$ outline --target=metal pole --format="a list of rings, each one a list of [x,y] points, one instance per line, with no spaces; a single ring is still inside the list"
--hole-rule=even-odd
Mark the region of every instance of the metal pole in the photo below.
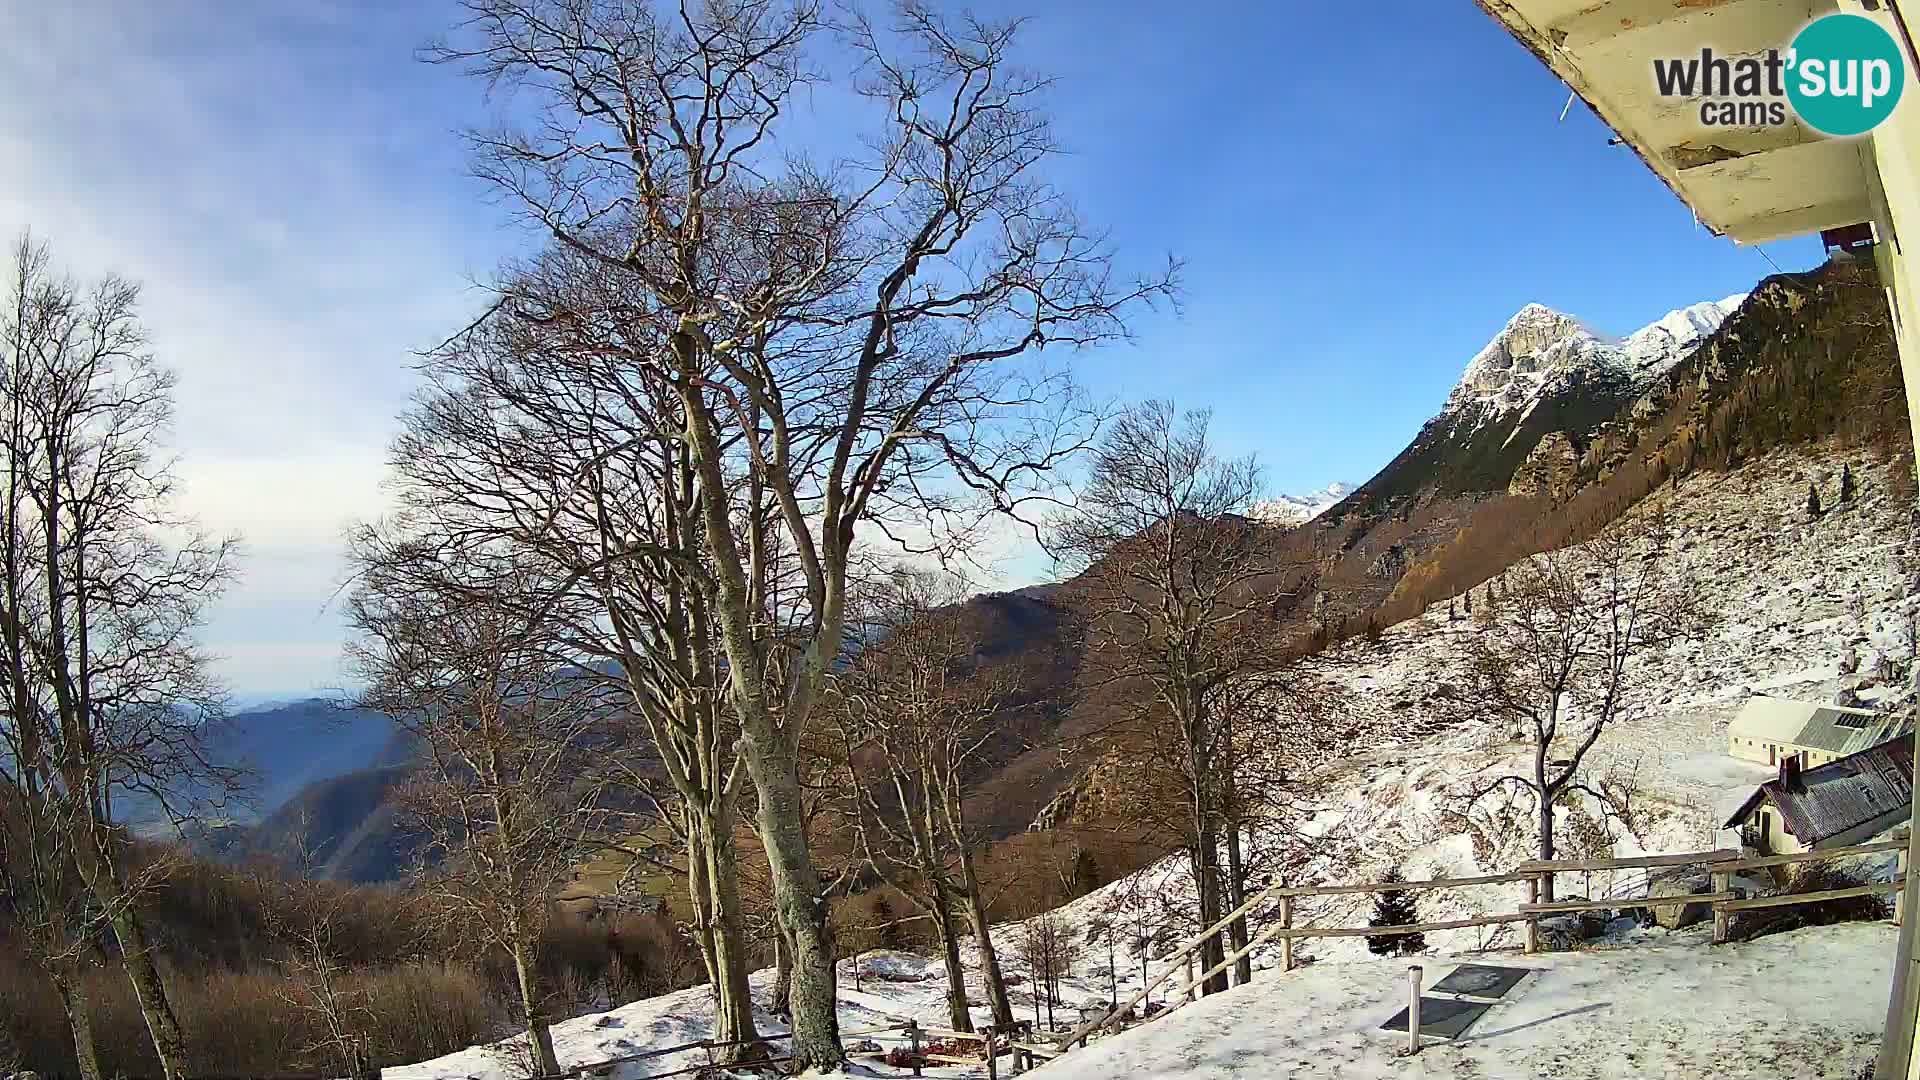
[[[1422,965],[1410,965],[1408,969],[1409,981],[1408,1032],[1408,1043],[1406,1053],[1410,1055],[1418,1054],[1420,1048],[1421,1006],[1421,989],[1423,970]]]

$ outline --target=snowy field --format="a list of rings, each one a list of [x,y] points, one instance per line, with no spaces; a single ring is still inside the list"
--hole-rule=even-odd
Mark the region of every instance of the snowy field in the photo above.
[[[1454,1043],[1429,1041],[1417,1057],[1404,1059],[1405,1034],[1377,1029],[1407,1001],[1405,961],[1373,961],[1321,966],[1236,989],[1097,1042],[1034,1071],[1035,1080],[1111,1080],[1126,1077],[1202,1080],[1296,1076],[1366,1080],[1399,1077],[1493,1080],[1671,1078],[1851,1079],[1873,1059],[1884,1014],[1897,930],[1869,922],[1811,929],[1715,948],[1690,940],[1635,948],[1531,956],[1502,956],[1494,962],[1536,971]],[[1453,964],[1424,961],[1428,986],[1450,972]]]
[[[710,1038],[715,1012],[703,985],[553,1025],[559,1062],[564,1069]],[[843,1031],[853,1032],[915,1020],[924,1027],[946,1027],[944,979],[939,963],[909,953],[866,953],[857,990],[852,959],[840,963],[840,1021]],[[423,1063],[382,1070],[386,1080],[515,1080],[526,1075],[524,1037],[489,1046],[475,1047]],[[705,1051],[689,1051],[616,1066],[609,1080],[631,1080],[704,1064],[710,1059]],[[752,975],[755,1001],[767,1000],[775,972],[768,968]],[[788,1028],[778,1018],[761,1012],[755,1019],[760,1032],[784,1033]],[[924,1070],[928,1077],[961,1077],[985,1071],[938,1067]],[[866,1074],[879,1076],[912,1075],[867,1061]],[[905,1040],[895,1036],[871,1036],[882,1047],[904,1046]],[[975,1017],[983,1024],[990,1018],[978,1009]]]
[[[1404,1003],[1405,963],[1371,959],[1361,937],[1301,942],[1309,967],[1287,974],[1264,970],[1253,983],[1077,1052],[1039,1071],[1046,1080],[1106,1080],[1115,1076],[1852,1077],[1870,1056],[1884,1009],[1894,931],[1884,923],[1821,928],[1709,949],[1703,927],[1671,933],[1622,921],[1589,951],[1528,957],[1502,952],[1496,962],[1541,968],[1512,1002],[1487,1015],[1469,1040],[1397,1060],[1393,1036],[1373,1030]],[[1635,813],[1625,822],[1580,806],[1607,827],[1598,849],[1562,855],[1620,856],[1735,846],[1719,822],[1770,771],[1726,756],[1727,722],[1752,691],[1826,701],[1843,688],[1888,704],[1911,692],[1867,678],[1880,658],[1910,658],[1909,521],[1887,489],[1887,467],[1831,448],[1772,455],[1731,474],[1695,475],[1647,500],[1632,516],[1665,512],[1678,542],[1673,557],[1707,589],[1723,620],[1710,638],[1650,659],[1629,698],[1629,709],[1589,759],[1588,780],[1633,778]],[[1368,749],[1327,767],[1327,792],[1312,820],[1283,824],[1315,839],[1311,859],[1288,875],[1293,885],[1374,880],[1392,864],[1414,879],[1496,874],[1531,856],[1529,824],[1462,813],[1460,793],[1528,763],[1527,745],[1449,700],[1470,620],[1449,620],[1444,603],[1371,642],[1354,642],[1329,674],[1352,692],[1344,704]],[[1055,1014],[1061,1028],[1078,1022],[1078,1007],[1126,996],[1190,928],[1152,926],[1165,899],[1192,893],[1183,864],[1171,859],[1081,898],[1054,914],[1079,938],[1100,919],[1119,926],[1110,975],[1106,943],[1086,946]],[[556,1025],[561,1063],[584,1064],[707,1037],[713,1014],[701,987]],[[946,1026],[940,965],[908,954],[867,954],[857,990],[851,958],[840,965],[842,1029],[856,1030],[906,1021]],[[396,1080],[507,1080],[525,1073],[513,1041],[386,1072]],[[1426,922],[1514,909],[1524,896],[1516,883],[1422,894],[1418,914]],[[1429,985],[1466,954],[1518,945],[1513,926],[1426,934]],[[1300,900],[1294,925],[1361,926],[1372,912],[1369,897],[1349,896]],[[1646,882],[1640,872],[1562,876],[1560,895],[1639,897]],[[1852,464],[1860,495],[1809,524],[1803,510],[1810,479],[1833,501],[1842,464]],[[631,1080],[706,1061],[695,1052],[620,1066],[612,1080]],[[1878,880],[1893,874],[1889,855],[1858,860],[1853,871]],[[1026,975],[1010,954],[1019,926],[996,927],[1009,975]],[[1143,927],[1169,931],[1141,957],[1130,943]],[[1011,987],[1017,1015],[1032,1016],[1031,982]],[[754,975],[756,998],[764,1001],[772,971]],[[927,1076],[984,1075],[984,1070],[928,1069]],[[1255,955],[1258,969],[1277,964],[1277,946]],[[984,1001],[970,950],[971,999]],[[861,1062],[867,1075],[899,1074]],[[1842,672],[1850,653],[1861,675]],[[763,1015],[762,1031],[785,1030]]]

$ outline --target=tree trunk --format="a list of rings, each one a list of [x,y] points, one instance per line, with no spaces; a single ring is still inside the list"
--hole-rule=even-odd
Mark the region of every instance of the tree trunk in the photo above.
[[[1550,790],[1547,781],[1547,759],[1550,740],[1537,739],[1535,750],[1535,779],[1534,788],[1538,805],[1538,859],[1542,862],[1552,862],[1555,854],[1554,827],[1556,790]],[[1549,903],[1555,900],[1555,876],[1549,873],[1540,875],[1541,887],[1540,903]]]
[[[716,977],[713,989],[718,1012],[714,1040],[742,1044],[722,1051],[718,1057],[723,1063],[753,1056],[758,1034],[753,1019],[743,913],[739,892],[734,843],[730,831],[717,828],[710,849],[708,879],[712,891],[714,926],[712,941],[715,954],[712,966]]]
[[[102,909],[109,913],[109,921],[120,949],[122,960],[160,1063],[164,1080],[185,1080],[187,1068],[184,1038],[145,931],[144,923],[111,855],[110,838],[100,835],[105,831],[83,822],[76,830],[77,863],[84,881]]]
[[[1209,821],[1199,830],[1198,841],[1192,858],[1199,902],[1199,918],[1202,928],[1210,927],[1219,921],[1224,911],[1221,905],[1218,859],[1218,835]],[[1226,955],[1220,933],[1213,933],[1203,941],[1199,952],[1200,972],[1210,971],[1221,963]],[[1202,994],[1215,994],[1227,989],[1227,974],[1223,969],[1208,978],[1199,990]]]
[[[538,974],[528,945],[516,941],[511,951],[518,983],[535,1077],[553,1077],[560,1072],[549,1024],[545,1016]]]
[[[184,1038],[154,959],[152,947],[147,939],[142,919],[124,897],[97,896],[103,906],[112,905],[110,922],[120,947],[123,962],[161,1065],[164,1080],[185,1080],[187,1070]]]
[[[996,1028],[1007,1028],[1015,1022],[1005,982],[974,867],[970,850],[962,847],[959,861],[967,916],[975,937],[982,966],[986,992]]]
[[[776,918],[774,922],[774,936],[776,975],[769,1010],[790,1024],[790,1011],[792,980],[792,948],[788,937]]]
[[[942,898],[934,906],[934,919],[943,957],[948,983],[948,1001],[951,1025],[955,1030],[970,1033],[974,1031],[967,1000],[964,968],[962,967],[955,922],[952,912]]]
[[[1229,910],[1238,910],[1245,901],[1247,886],[1240,830],[1234,771],[1236,765],[1233,755],[1229,753],[1223,782],[1225,786],[1225,801],[1227,809],[1226,836],[1227,871],[1225,877],[1225,904]],[[1235,952],[1245,950],[1249,943],[1249,925],[1244,913],[1230,922],[1228,931]],[[1241,956],[1232,969],[1235,985],[1246,985],[1252,978],[1252,960],[1250,954]]]
[[[1552,862],[1555,856],[1555,846],[1553,833],[1555,816],[1553,803],[1543,796],[1540,801],[1538,816],[1539,839],[1538,848],[1538,859],[1543,862]],[[1541,885],[1540,903],[1549,903],[1555,901],[1555,878],[1553,874],[1548,873],[1540,875]]]
[[[1202,929],[1213,926],[1225,911],[1220,902],[1218,808],[1215,803],[1212,783],[1216,778],[1216,763],[1204,744],[1203,705],[1197,693],[1189,691],[1184,699],[1185,715],[1181,721],[1186,733],[1189,771],[1191,862],[1199,904],[1199,920]],[[1220,933],[1207,935],[1199,948],[1200,972],[1210,971],[1224,960],[1226,954]],[[1204,987],[1196,988],[1196,993],[1213,994],[1227,990],[1227,973],[1223,970],[1206,979]]]
[[[709,863],[705,838],[701,837],[696,812],[690,804],[682,804],[682,818],[686,831],[687,881],[692,933],[707,975],[710,990],[717,994],[721,978],[718,962],[718,950],[715,943],[716,919],[713,908],[713,892],[708,883]]]
[[[792,954],[790,1070],[834,1072],[845,1062],[838,1029],[834,944],[828,927],[826,899],[807,842],[804,799],[798,771],[797,725],[804,725],[806,709],[798,705],[777,720],[766,696],[767,666],[749,609],[749,588],[723,492],[729,489],[721,467],[724,454],[696,376],[705,359],[696,343],[694,323],[686,318],[669,340],[684,379],[681,391],[691,455],[705,496],[700,508],[720,587],[717,611],[732,697],[743,731],[738,748],[758,796],[757,825],[769,868],[775,911],[789,937]],[[818,673],[825,672],[840,641],[841,619],[836,600],[829,596],[819,616],[815,654],[796,661]],[[810,675],[805,670],[794,677],[796,686],[807,686]]]
[[[918,870],[924,886],[932,894],[926,908],[934,923],[947,977],[950,1024],[954,1030],[970,1033],[974,1031],[968,1007],[964,969],[961,964],[956,922],[952,902],[955,891],[934,838],[939,825],[934,786],[922,777],[919,784],[920,798],[917,803],[904,795],[906,781],[898,781],[902,793],[901,804],[908,821]]]
[[[73,1038],[75,1056],[81,1080],[102,1080],[103,1076],[94,1039],[88,1002],[76,965],[63,960],[58,962],[50,975],[61,1001]]]
[[[724,1063],[751,1057],[758,1035],[753,1021],[744,928],[733,839],[723,820],[691,802],[684,804],[688,843],[689,893],[696,924],[696,934],[716,1011],[713,1041],[740,1044],[723,1048],[718,1058]]]
[[[754,735],[772,735],[761,731],[741,740],[742,751],[759,796],[757,820],[769,866],[775,908],[791,948],[792,1069],[800,1073],[810,1068],[826,1072],[836,1071],[844,1061],[837,1020],[835,950],[827,920],[826,899],[809,852],[803,817],[803,798],[795,758]]]

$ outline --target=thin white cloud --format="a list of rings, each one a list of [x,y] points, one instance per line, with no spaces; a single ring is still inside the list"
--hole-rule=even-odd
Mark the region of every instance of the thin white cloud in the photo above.
[[[215,609],[204,637],[233,687],[247,694],[338,685],[339,622],[321,610],[340,577],[339,536],[345,522],[379,513],[383,449],[411,384],[411,353],[458,327],[478,301],[467,283],[487,270],[505,240],[472,184],[463,182],[452,122],[408,99],[434,86],[407,54],[426,32],[370,11],[344,21],[322,9],[222,5],[0,4],[0,237],[30,227],[80,277],[118,272],[143,283],[144,312],[158,356],[181,373],[173,447],[180,454],[185,506],[216,532],[241,532],[248,543],[242,581]]]

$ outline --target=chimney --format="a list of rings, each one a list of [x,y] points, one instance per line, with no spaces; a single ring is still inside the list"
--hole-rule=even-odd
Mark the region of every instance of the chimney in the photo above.
[[[1797,781],[1801,768],[1801,758],[1799,752],[1783,756],[1779,762],[1779,779],[1782,784],[1790,784]]]

